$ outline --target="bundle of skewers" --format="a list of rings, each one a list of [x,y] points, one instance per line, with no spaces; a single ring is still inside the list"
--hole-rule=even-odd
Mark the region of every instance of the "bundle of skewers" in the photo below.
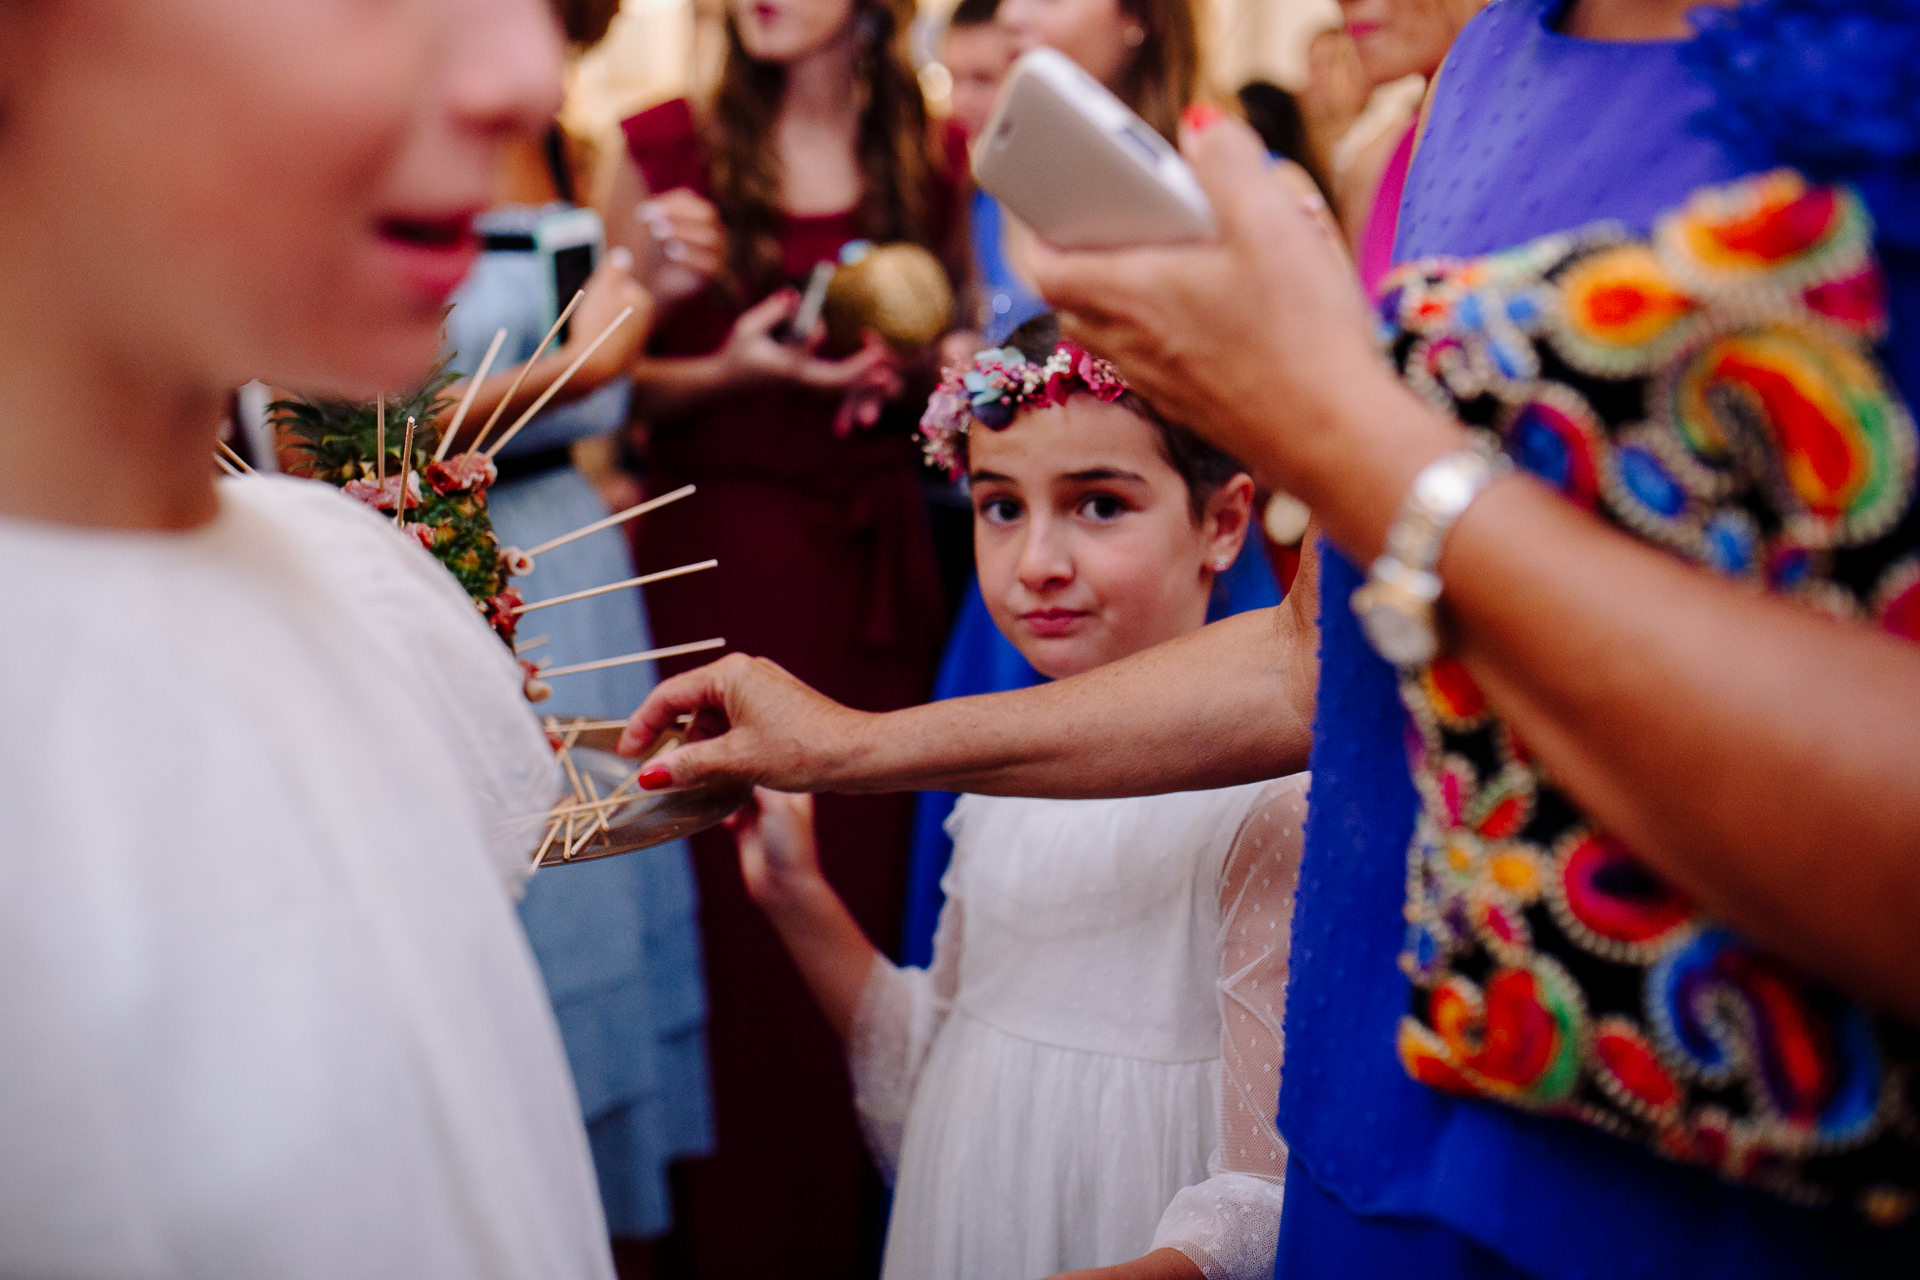
[[[598,747],[616,738],[626,722],[617,720],[548,719],[545,724],[571,793],[550,811],[545,836],[534,856],[532,867],[591,860],[641,849],[702,831],[726,818],[748,800],[749,790],[690,788],[653,792],[640,790],[637,776],[647,761],[635,765]],[[668,732],[648,749],[647,759],[684,741],[680,732]]]
[[[492,414],[458,453],[452,449],[508,332],[499,329],[442,431],[436,426],[450,404],[455,377],[443,364],[416,390],[389,403],[384,397],[371,404],[317,398],[284,398],[271,405],[276,424],[305,456],[310,472],[391,519],[398,533],[418,540],[461,583],[479,612],[520,663],[526,697],[537,704],[552,695],[551,681],[573,675],[722,648],[725,639],[713,638],[559,666],[533,656],[547,638],[517,639],[521,620],[530,613],[715,568],[711,559],[529,602],[511,581],[534,573],[541,557],[694,494],[692,485],[652,498],[525,550],[499,546],[487,508],[487,491],[497,480],[496,457],[633,313],[626,309],[496,437],[494,428],[581,299],[576,295],[519,371]],[[638,787],[639,768],[600,748],[624,722],[548,718],[545,725],[570,791],[553,809],[533,866],[592,859],[664,842],[714,824],[745,798],[690,792],[648,793]],[[223,443],[214,460],[226,472],[239,476],[251,468]]]

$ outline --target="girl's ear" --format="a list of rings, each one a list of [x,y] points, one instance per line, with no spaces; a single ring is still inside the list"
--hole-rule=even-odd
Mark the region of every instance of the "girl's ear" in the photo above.
[[[1237,558],[1248,534],[1251,522],[1254,496],[1254,483],[1247,473],[1238,473],[1223,485],[1207,500],[1200,522],[1206,566],[1216,574],[1224,572]]]

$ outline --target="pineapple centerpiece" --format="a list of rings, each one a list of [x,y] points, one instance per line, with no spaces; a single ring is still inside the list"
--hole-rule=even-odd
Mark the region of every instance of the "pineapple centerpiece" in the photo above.
[[[285,398],[271,404],[276,426],[290,438],[294,450],[305,455],[312,477],[331,483],[375,509],[391,516],[446,566],[505,643],[512,645],[522,596],[508,584],[515,556],[499,547],[488,510],[487,491],[498,475],[490,458],[472,451],[436,461],[439,440],[438,417],[450,404],[446,389],[458,379],[442,363],[420,387],[385,403],[384,461],[381,456],[381,410],[374,404],[315,398]],[[406,435],[395,425],[415,421],[411,458],[404,457]]]

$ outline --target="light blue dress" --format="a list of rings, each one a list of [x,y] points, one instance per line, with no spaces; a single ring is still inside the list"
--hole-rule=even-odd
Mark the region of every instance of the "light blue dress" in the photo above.
[[[553,1001],[587,1124],[610,1233],[622,1237],[660,1236],[672,1226],[666,1171],[670,1161],[710,1151],[713,1139],[705,1035],[706,1011],[693,877],[686,844],[677,842],[639,853],[542,872],[531,880],[520,913]],[[500,455],[505,474],[488,499],[501,545],[528,548],[609,514],[595,488],[555,451],[579,440],[614,433],[625,420],[631,388],[622,382],[535,417]],[[510,370],[530,355],[544,333],[540,263],[531,252],[489,250],[456,294],[447,325],[455,370],[472,372],[500,326],[509,330],[494,369]],[[528,614],[520,638],[551,637],[536,653],[564,665],[652,648],[641,594],[631,589]],[[553,550],[515,583],[529,602],[632,577],[635,573],[623,531],[615,528]],[[655,683],[651,663],[558,678],[542,712],[603,718],[625,716],[638,706]],[[532,211],[500,210],[483,219],[483,230],[525,230]],[[516,474],[513,461],[550,457],[557,464]]]

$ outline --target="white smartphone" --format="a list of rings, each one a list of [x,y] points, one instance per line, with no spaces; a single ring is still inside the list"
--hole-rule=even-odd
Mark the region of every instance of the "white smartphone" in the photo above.
[[[569,208],[542,214],[532,230],[533,249],[546,266],[541,275],[548,288],[544,323],[549,326],[592,275],[604,249],[604,226],[598,214],[590,209]],[[556,340],[564,344],[569,338],[564,328]]]
[[[1013,66],[973,153],[973,171],[978,184],[1048,243],[1068,250],[1201,241],[1215,236],[1218,227],[1209,202],[1190,169],[1174,148],[1099,82],[1059,51],[1040,47],[1022,56]]]

